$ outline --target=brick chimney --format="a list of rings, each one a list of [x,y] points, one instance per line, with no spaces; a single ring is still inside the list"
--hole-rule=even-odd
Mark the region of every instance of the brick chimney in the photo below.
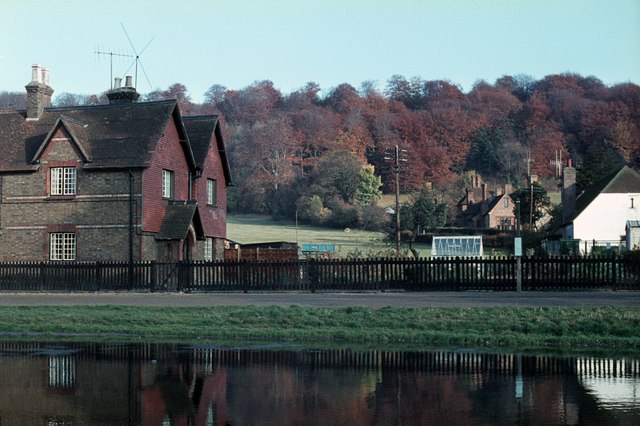
[[[126,76],[125,82],[125,86],[121,87],[122,78],[115,78],[114,88],[106,92],[106,95],[108,99],[110,104],[132,103],[137,101],[139,99],[140,95],[133,86],[131,76]]]
[[[510,195],[513,191],[513,185],[509,183],[506,183],[504,187],[505,194]]]
[[[27,93],[27,120],[38,120],[45,108],[51,106],[51,97],[54,91],[48,84],[49,76],[48,69],[44,68],[37,64],[32,65],[32,80],[29,84],[25,86]]]
[[[573,214],[575,210],[577,193],[576,184],[576,171],[572,166],[571,160],[569,160],[567,166],[563,169],[562,182],[562,189],[561,200],[563,207],[562,215],[563,223],[566,223]]]

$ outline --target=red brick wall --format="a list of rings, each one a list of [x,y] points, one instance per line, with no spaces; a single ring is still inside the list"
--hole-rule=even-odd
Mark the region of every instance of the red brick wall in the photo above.
[[[163,169],[174,171],[174,199],[188,200],[188,166],[183,149],[180,143],[175,121],[172,116],[168,123],[157,147],[151,165],[143,174],[143,204],[144,208],[143,229],[148,232],[158,232],[161,226],[167,202],[162,196],[162,173]]]
[[[203,223],[205,233],[208,237],[219,238],[226,238],[226,213],[227,209],[226,188],[226,184],[221,161],[217,146],[215,135],[203,167],[202,177],[196,180],[194,191],[194,197],[198,202],[199,208]],[[207,194],[206,185],[207,179],[215,179],[217,187],[217,202],[215,206],[211,206],[207,205]]]
[[[499,201],[489,215],[490,219],[490,223],[488,224],[490,228],[500,228],[501,224],[501,219],[505,218],[509,218],[512,227],[515,223],[514,207],[515,205],[509,195],[505,194]],[[505,200],[508,200],[508,204],[509,205],[505,206]]]

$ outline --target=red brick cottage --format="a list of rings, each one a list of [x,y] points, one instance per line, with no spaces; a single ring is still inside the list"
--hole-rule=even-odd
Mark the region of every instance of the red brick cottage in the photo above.
[[[27,86],[27,111],[0,112],[0,262],[66,260],[89,261],[124,260],[205,260],[222,258],[226,233],[226,188],[232,181],[217,116],[183,117],[175,100],[136,103],[139,95],[129,82],[108,92],[109,105],[49,108],[53,90],[48,86],[47,70],[34,65],[33,80]]]

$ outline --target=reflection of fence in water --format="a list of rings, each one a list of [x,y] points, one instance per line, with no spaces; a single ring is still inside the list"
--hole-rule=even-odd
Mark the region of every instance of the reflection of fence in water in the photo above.
[[[592,372],[613,377],[640,377],[640,359],[604,359],[588,357],[563,357],[448,351],[370,351],[364,352],[338,349],[321,351],[263,351],[247,349],[223,350],[216,349],[194,352],[194,361],[206,355],[207,361],[219,366],[237,366],[257,364],[307,365],[317,367],[332,367],[412,369],[443,372],[515,374],[519,371],[533,373],[575,373],[588,374]]]
[[[640,377],[640,359],[628,358],[562,357],[475,352],[445,351],[385,351],[381,350],[363,351],[344,349],[316,350],[306,349],[292,349],[232,348],[167,344],[117,344],[95,343],[65,343],[64,347],[73,353],[65,353],[65,360],[72,356],[76,359],[128,359],[166,361],[177,360],[184,362],[203,365],[209,372],[213,367],[233,366],[237,367],[258,364],[288,366],[292,365],[317,367],[403,369],[458,373],[489,373],[512,374],[522,373],[541,374],[571,373],[579,376],[612,377]],[[55,350],[50,349],[52,345],[36,342],[0,342],[0,356],[44,357],[58,356],[61,345],[55,345]]]

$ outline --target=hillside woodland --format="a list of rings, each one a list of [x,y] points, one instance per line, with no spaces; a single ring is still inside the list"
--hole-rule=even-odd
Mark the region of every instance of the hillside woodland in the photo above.
[[[558,159],[571,159],[578,172],[578,184],[584,188],[619,165],[627,164],[637,169],[640,165],[640,86],[628,83],[607,87],[598,78],[562,73],[536,80],[527,76],[503,76],[492,84],[479,80],[467,94],[451,82],[392,76],[381,90],[375,82],[364,82],[359,89],[345,83],[326,91],[313,82],[292,93],[283,94],[267,79],[236,91],[214,83],[204,95],[204,103],[194,103],[183,83],[145,94],[143,100],[178,99],[183,115],[218,114],[224,117],[227,148],[231,164],[234,184],[229,193],[230,212],[257,212],[333,226],[376,228],[387,216],[377,203],[382,192],[395,192],[395,171],[398,171],[401,193],[416,194],[414,201],[424,203],[426,187],[433,198],[439,217],[444,217],[443,205],[450,213],[476,174],[492,187],[502,187],[509,182],[516,189],[527,185],[527,176],[534,173],[548,190],[557,190]],[[54,98],[55,106],[104,103],[103,95],[80,95],[63,93]],[[0,92],[0,108],[21,108],[26,100],[24,94]],[[401,153],[396,170],[393,152],[397,144]]]

